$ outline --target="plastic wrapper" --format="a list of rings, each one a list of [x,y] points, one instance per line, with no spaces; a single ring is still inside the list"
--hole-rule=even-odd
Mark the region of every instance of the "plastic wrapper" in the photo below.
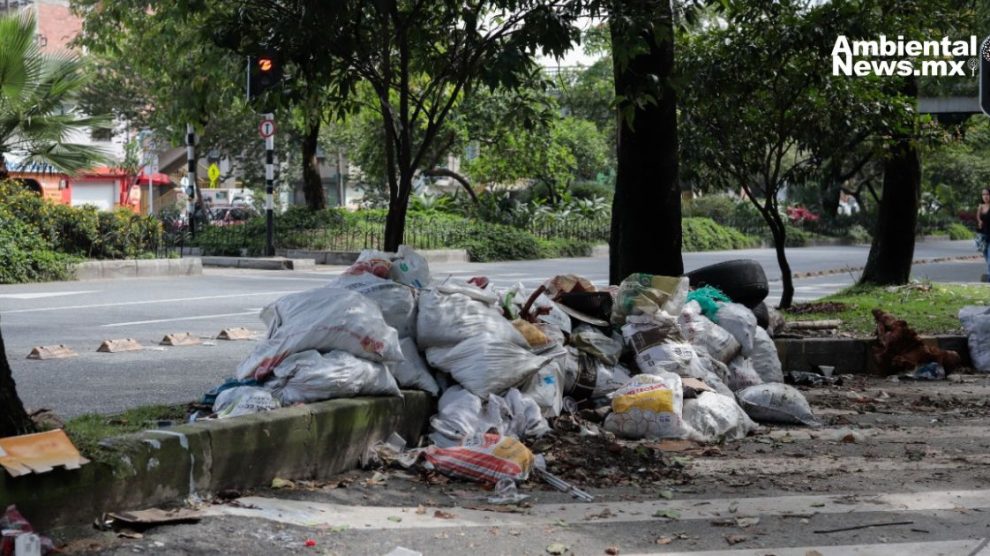
[[[611,366],[617,364],[623,348],[622,342],[607,336],[598,329],[582,324],[574,329],[569,339],[569,344],[581,351],[597,358],[605,364]]]
[[[627,315],[653,315],[661,310],[672,315],[679,314],[689,292],[689,281],[687,277],[675,277],[635,273],[624,279],[620,285],[615,302],[613,306],[612,323],[618,326],[625,324]]]
[[[657,375],[636,375],[625,385],[612,394],[612,411],[606,418],[604,424],[605,429],[622,437],[631,439],[650,438],[681,438],[686,432],[682,422],[682,387],[680,377],[672,373],[661,372]]]
[[[495,484],[504,479],[518,482],[526,480],[534,465],[534,454],[516,438],[489,433],[476,435],[466,439],[463,445],[446,448],[432,446],[423,450],[422,455],[427,467],[448,476],[489,484]]]
[[[274,369],[274,378],[265,385],[283,405],[317,402],[330,399],[380,395],[393,396],[401,396],[396,380],[383,364],[356,357],[344,351],[333,351],[324,355],[313,349],[289,357]]]
[[[705,369],[694,348],[682,340],[678,329],[672,318],[657,319],[641,316],[629,316],[626,324],[622,328],[622,333],[636,353],[635,360],[640,372],[654,374],[661,372],[671,372],[683,376],[703,378],[705,374]]]

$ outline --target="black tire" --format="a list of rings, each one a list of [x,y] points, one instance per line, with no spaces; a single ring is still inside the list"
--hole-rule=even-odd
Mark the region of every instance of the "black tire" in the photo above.
[[[765,330],[768,329],[770,317],[768,308],[764,302],[761,302],[751,309],[757,320],[757,325]]]
[[[697,269],[686,274],[689,278],[691,287],[696,288],[709,285],[717,288],[726,294],[733,301],[744,305],[750,308],[754,308],[766,298],[769,292],[768,282],[763,268],[757,261],[749,259],[741,259],[722,262]]]

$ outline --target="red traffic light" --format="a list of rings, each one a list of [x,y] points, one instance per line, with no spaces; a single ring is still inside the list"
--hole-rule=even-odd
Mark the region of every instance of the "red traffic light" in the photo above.
[[[257,63],[260,71],[265,72],[271,71],[273,68],[273,62],[271,58],[262,57],[258,59]]]

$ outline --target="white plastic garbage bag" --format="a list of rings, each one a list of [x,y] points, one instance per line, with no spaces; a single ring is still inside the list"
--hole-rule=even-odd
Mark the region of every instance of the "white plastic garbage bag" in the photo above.
[[[626,318],[626,323],[622,328],[623,335],[636,353],[635,359],[640,372],[654,374],[661,372],[672,372],[682,376],[704,378],[705,369],[693,347],[682,340],[678,329],[673,319],[669,317],[659,320],[652,317],[631,315]]]
[[[512,387],[521,385],[541,368],[549,362],[549,358],[532,354],[529,350],[494,336],[486,335],[475,335],[452,347],[431,347],[426,350],[427,361],[432,366],[449,373],[462,386],[478,396],[486,397],[491,393],[500,394]]]
[[[433,431],[429,436],[432,443],[441,447],[459,446],[465,438],[494,429],[500,431],[504,429],[499,405],[487,406],[483,400],[460,386],[455,385],[445,390],[438,402],[438,412],[429,420]]]
[[[278,400],[274,399],[270,391],[260,387],[252,386],[238,386],[240,387],[229,388],[219,393],[214,401],[213,412],[219,418],[232,417],[272,410],[280,407]]]
[[[592,397],[601,397],[609,395],[628,383],[631,378],[631,374],[627,368],[620,364],[610,367],[603,364],[599,361],[596,361],[596,380],[594,389],[592,393]]]
[[[382,278],[389,278],[391,266],[391,258],[388,253],[376,250],[364,250],[359,253],[357,260],[347,269],[346,273],[355,275],[365,273],[369,273]]]
[[[727,385],[732,391],[737,391],[745,388],[764,383],[760,376],[755,370],[750,359],[739,355],[729,363],[729,379]]]
[[[262,317],[268,326],[268,339],[258,342],[252,352],[237,368],[237,379],[253,378],[263,381],[273,369],[289,356],[309,350],[317,350],[324,353],[334,350],[341,350],[372,361],[401,361],[402,357],[396,330],[386,323],[378,306],[364,295],[341,288],[323,287],[284,296],[262,310]]]
[[[737,440],[745,437],[758,426],[737,403],[734,397],[710,392],[702,392],[696,398],[684,400],[682,416],[685,423],[693,430],[695,439],[706,442],[717,442],[725,440]]]
[[[594,356],[607,365],[616,365],[622,353],[623,345],[621,340],[607,336],[596,328],[586,325],[580,325],[575,327],[569,339],[569,344],[581,351]]]
[[[753,348],[753,339],[757,325],[756,318],[752,311],[743,305],[736,303],[721,303],[716,314],[717,324],[734,336],[741,346],[741,354],[748,358]]]
[[[543,415],[547,417],[555,417],[560,415],[563,403],[563,372],[556,361],[551,361],[530,378],[520,390],[524,396],[532,399],[539,407]]]
[[[370,396],[382,395],[389,396],[401,396],[399,389],[394,378],[384,365],[354,356],[344,351],[336,350],[323,355],[314,349],[287,357],[274,371],[274,378],[265,385],[283,405],[314,402],[337,398],[347,398],[365,395]]]
[[[393,259],[390,271],[390,276],[392,280],[405,285],[417,288],[423,288],[428,286],[431,281],[431,277],[428,263],[425,258],[410,247],[405,245],[400,245],[397,252],[397,257]]]
[[[404,338],[399,342],[404,357],[404,361],[387,363],[387,366],[401,387],[423,390],[434,396],[439,395],[439,387],[436,380],[427,367],[425,362],[419,353],[415,342],[410,338]]]
[[[653,315],[662,310],[670,315],[679,315],[689,290],[689,281],[687,277],[675,277],[638,273],[634,273],[625,278],[621,283],[618,290],[611,317],[612,324],[621,325],[626,322],[626,317],[632,315]]]
[[[625,438],[633,439],[648,438],[681,438],[686,432],[682,422],[682,385],[679,375],[662,371],[657,374],[645,374],[635,376],[625,385],[612,394],[612,412],[605,419],[604,426],[607,430]]]
[[[473,296],[457,291],[447,293],[442,288],[431,288],[421,291],[417,324],[417,345],[422,349],[455,345],[466,339],[479,336],[485,336],[524,347],[528,347],[526,340],[501,314],[499,310]],[[477,294],[485,295],[481,291],[475,288]],[[470,286],[466,286],[462,288],[469,291]]]
[[[736,397],[740,405],[752,419],[758,422],[769,422],[795,424],[817,427],[820,423],[814,415],[807,401],[801,392],[791,386],[780,383],[767,383],[753,386],[736,392]]]
[[[959,310],[959,318],[967,335],[968,348],[973,368],[983,372],[990,372],[990,307],[982,306],[966,306]]]
[[[732,334],[710,320],[702,314],[700,306],[697,301],[690,301],[685,304],[678,318],[678,328],[685,339],[700,351],[703,350],[713,358],[723,363],[727,363],[740,353],[741,346]]]
[[[754,347],[750,358],[754,369],[759,375],[763,382],[783,382],[784,380],[781,364],[776,347],[772,339],[766,331],[762,327],[757,327],[755,331],[754,340]]]
[[[542,413],[540,407],[535,400],[521,393],[518,389],[512,388],[502,397],[490,395],[488,403],[489,408],[496,406],[501,413],[503,426],[501,431],[504,435],[516,437],[522,439],[540,437],[550,431],[549,425]]]
[[[359,293],[369,298],[378,305],[387,324],[396,329],[399,338],[415,337],[416,315],[416,298],[414,290],[407,286],[388,279],[383,279],[369,273],[356,274],[343,274],[329,284],[333,287],[338,287]]]

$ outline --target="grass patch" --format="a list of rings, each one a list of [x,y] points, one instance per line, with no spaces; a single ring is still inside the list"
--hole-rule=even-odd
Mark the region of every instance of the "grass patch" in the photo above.
[[[88,414],[73,418],[65,423],[65,431],[82,454],[92,459],[100,460],[99,442],[106,438],[140,431],[151,428],[158,428],[157,423],[163,420],[173,420],[184,421],[187,413],[187,405],[151,405],[138,407],[119,414],[108,415]]]
[[[925,282],[893,287],[855,286],[825,297],[814,303],[828,302],[845,304],[845,309],[835,312],[783,313],[787,321],[837,319],[843,320],[840,331],[850,332],[860,336],[874,336],[875,322],[871,311],[875,308],[880,308],[904,320],[919,333],[926,334],[958,333],[962,330],[957,314],[960,308],[967,305],[990,305],[990,286],[929,283]],[[795,304],[799,312],[803,304]]]

